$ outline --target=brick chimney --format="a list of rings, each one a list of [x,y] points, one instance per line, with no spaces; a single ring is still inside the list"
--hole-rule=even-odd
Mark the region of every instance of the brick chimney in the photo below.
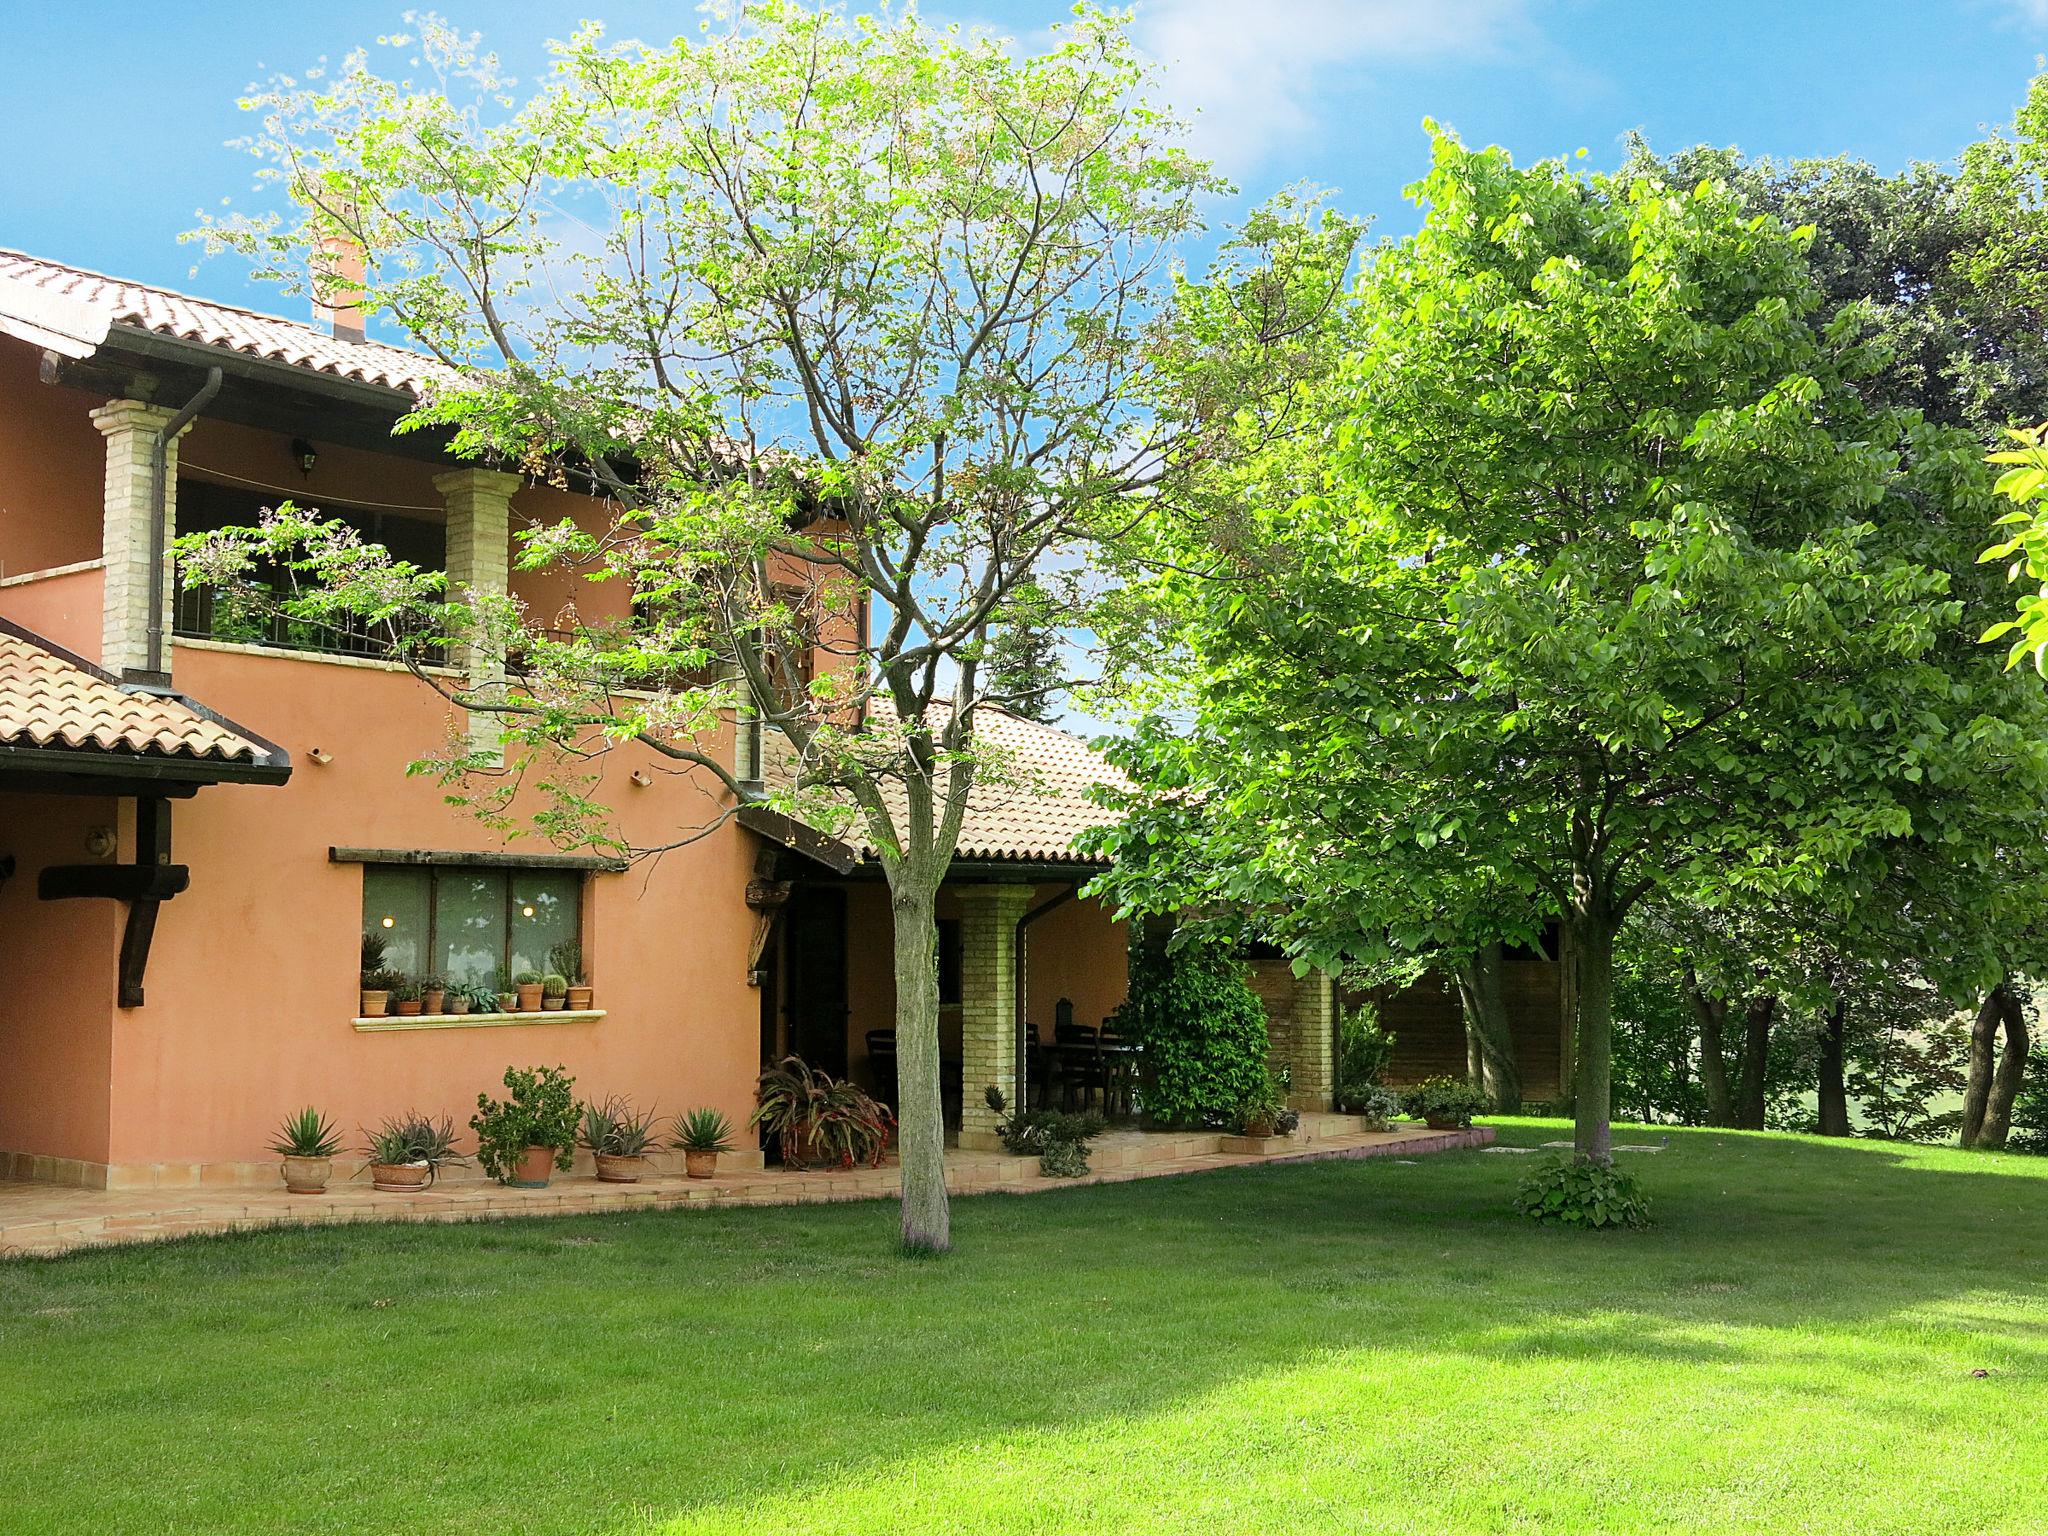
[[[313,262],[314,323],[327,325],[337,340],[362,341],[366,335],[362,308],[365,261],[362,245],[349,233],[338,231],[323,235]]]

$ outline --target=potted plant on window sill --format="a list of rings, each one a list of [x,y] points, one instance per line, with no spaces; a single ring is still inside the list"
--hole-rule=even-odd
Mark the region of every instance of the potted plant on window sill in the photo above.
[[[584,968],[580,944],[572,941],[554,945],[550,955],[550,964],[565,980],[566,990],[565,1007],[575,1011],[587,1011],[593,1007],[594,992]]]
[[[563,1010],[567,1005],[568,980],[561,973],[550,972],[543,975],[542,990],[542,1010],[551,1012]]]
[[[635,1110],[628,1099],[615,1095],[600,1104],[589,1104],[584,1111],[579,1141],[593,1153],[597,1180],[604,1182],[638,1182],[645,1172],[647,1154],[657,1143],[652,1130],[654,1112]]]
[[[333,1156],[340,1150],[341,1142],[331,1123],[311,1105],[282,1121],[271,1150],[281,1155],[283,1181],[288,1194],[323,1194],[331,1177]]]
[[[567,1171],[572,1165],[580,1108],[573,1094],[574,1079],[560,1067],[529,1069],[508,1068],[502,1080],[510,1095],[503,1102],[479,1093],[478,1110],[469,1123],[478,1136],[478,1160],[492,1177],[515,1188],[546,1188],[553,1168]]]
[[[417,1193],[434,1183],[442,1166],[467,1161],[454,1152],[455,1131],[451,1119],[445,1117],[438,1122],[415,1111],[384,1120],[376,1132],[366,1133],[365,1152],[369,1159],[368,1169],[374,1189],[398,1193]]]
[[[362,934],[359,1006],[359,1017],[382,1017],[387,1011],[392,974],[383,966],[388,941],[381,933],[366,931]]]
[[[422,1012],[421,988],[417,982],[408,977],[396,977],[389,991],[391,1013],[400,1016],[419,1016]]]
[[[700,1107],[678,1116],[673,1125],[673,1147],[683,1152],[686,1176],[695,1179],[708,1179],[715,1175],[719,1155],[733,1150],[731,1125],[726,1116],[715,1108]]]
[[[423,1014],[438,1015],[444,1012],[447,999],[447,982],[439,976],[428,976],[420,982],[422,1009]]]
[[[542,1005],[543,979],[540,973],[529,970],[516,973],[512,980],[516,996],[516,1010],[522,1012],[539,1011]]]

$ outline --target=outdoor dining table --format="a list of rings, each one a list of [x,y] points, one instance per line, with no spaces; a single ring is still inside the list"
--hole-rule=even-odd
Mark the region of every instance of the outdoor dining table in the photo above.
[[[1058,1093],[1063,1103],[1073,1100],[1075,1088],[1080,1090],[1084,1105],[1088,1095],[1100,1090],[1104,1114],[1130,1114],[1140,1052],[1136,1043],[1098,1037],[1091,1039],[1056,1041],[1045,1048],[1049,1063],[1049,1089]]]

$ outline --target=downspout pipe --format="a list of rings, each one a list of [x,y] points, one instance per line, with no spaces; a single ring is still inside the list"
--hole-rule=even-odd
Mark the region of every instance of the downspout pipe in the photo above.
[[[166,547],[166,514],[169,447],[212,400],[222,387],[222,369],[213,365],[201,387],[170,420],[154,434],[151,445],[151,481],[150,574],[148,623],[146,633],[146,684],[159,687],[168,686],[163,615]]]
[[[1039,919],[1073,899],[1081,886],[1077,880],[1027,912],[1016,921],[1013,945],[1014,968],[1013,999],[1015,1059],[1014,1068],[1019,1113],[1029,1108],[1028,1055],[1025,1040],[1025,1025],[1027,928]]]

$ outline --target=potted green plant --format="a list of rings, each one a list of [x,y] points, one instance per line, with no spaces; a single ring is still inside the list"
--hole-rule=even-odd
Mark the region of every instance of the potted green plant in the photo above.
[[[419,1016],[423,1009],[421,989],[417,981],[399,974],[394,979],[389,991],[391,1013],[400,1016]]]
[[[469,987],[461,985],[453,985],[446,992],[442,1007],[442,1011],[449,1015],[458,1016],[465,1015],[472,1011],[473,997]]]
[[[1245,1096],[1238,1104],[1235,1113],[1240,1133],[1247,1137],[1261,1139],[1275,1135],[1281,1118],[1288,1113],[1284,1090],[1280,1082],[1269,1073],[1264,1084],[1260,1089]]]
[[[850,1168],[861,1162],[879,1167],[895,1120],[890,1110],[856,1085],[811,1067],[792,1055],[763,1072],[757,1083],[757,1105],[748,1125],[762,1129],[777,1141],[785,1167],[801,1171],[815,1159],[830,1167]]]
[[[444,1012],[447,993],[447,984],[444,978],[437,975],[430,975],[421,979],[420,985],[422,1013],[432,1015],[438,1015]]]
[[[550,956],[551,967],[566,979],[566,1008],[578,1011],[590,1010],[594,1004],[594,993],[584,969],[580,943],[566,941],[553,947]]]
[[[543,979],[540,973],[530,970],[523,970],[514,974],[512,980],[516,998],[516,1010],[522,1012],[540,1011],[542,1005],[543,989]]]
[[[547,972],[542,977],[542,1007],[544,1011],[559,1011],[566,1007],[568,984],[567,978],[556,972]]]
[[[1376,1084],[1356,1091],[1347,1101],[1351,1112],[1360,1117],[1369,1132],[1384,1133],[1390,1129],[1390,1121],[1401,1109],[1400,1097],[1390,1089]]]
[[[478,1013],[490,1013],[500,1011],[499,996],[493,987],[487,984],[477,983],[462,988],[450,997],[451,1011]],[[459,1011],[455,1006],[458,1000],[464,1005]]]
[[[496,974],[493,993],[493,1006],[497,1012],[508,1013],[519,1011],[517,991],[509,971],[500,966]]]
[[[684,1153],[685,1173],[689,1178],[704,1179],[715,1176],[719,1155],[733,1150],[731,1125],[726,1116],[714,1107],[698,1107],[678,1116],[674,1122],[672,1145]]]
[[[480,1092],[477,1112],[469,1122],[478,1139],[478,1160],[491,1176],[512,1187],[546,1188],[553,1167],[566,1171],[572,1166],[580,1108],[573,1094],[574,1079],[562,1067],[507,1068],[503,1081],[509,1096],[502,1102]]]
[[[1469,1125],[1474,1114],[1491,1109],[1491,1100],[1486,1094],[1461,1080],[1447,1076],[1437,1076],[1425,1080],[1406,1091],[1401,1098],[1407,1114],[1423,1119],[1429,1128],[1439,1130],[1457,1129]]]
[[[388,1007],[390,974],[384,967],[384,958],[388,946],[386,937],[380,932],[366,931],[362,934],[359,1009],[359,1017],[380,1017],[385,1015]]]
[[[285,1118],[270,1149],[282,1157],[282,1176],[287,1192],[295,1194],[320,1194],[325,1192],[332,1170],[332,1158],[341,1148],[341,1141],[332,1124],[313,1106],[307,1107]]]
[[[636,1182],[644,1175],[647,1154],[656,1144],[653,1111],[636,1111],[628,1099],[615,1095],[602,1102],[585,1105],[579,1141],[593,1153],[598,1180],[605,1182]]]
[[[374,1188],[388,1192],[415,1193],[434,1183],[442,1166],[466,1162],[454,1150],[455,1130],[449,1117],[437,1121],[413,1111],[403,1115],[386,1119],[375,1132],[366,1132],[365,1151]]]

